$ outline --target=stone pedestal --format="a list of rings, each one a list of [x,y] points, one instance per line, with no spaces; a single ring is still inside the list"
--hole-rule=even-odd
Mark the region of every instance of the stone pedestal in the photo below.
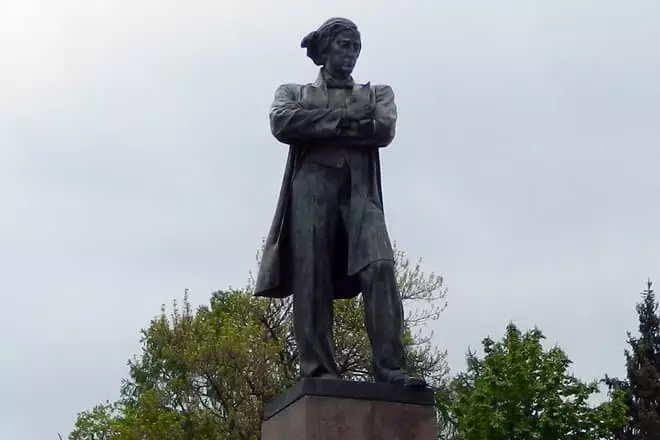
[[[261,440],[433,440],[437,439],[436,416],[433,391],[429,389],[412,389],[397,385],[378,383],[367,383],[322,379],[303,379],[288,391],[265,404]]]

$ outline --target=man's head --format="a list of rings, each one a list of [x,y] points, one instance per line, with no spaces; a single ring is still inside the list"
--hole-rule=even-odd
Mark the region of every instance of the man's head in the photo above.
[[[301,42],[301,47],[307,48],[307,54],[316,65],[324,66],[325,70],[333,77],[345,78],[351,75],[361,51],[361,41],[360,34],[355,23],[345,18],[331,18],[324,23],[316,30],[307,35]]]

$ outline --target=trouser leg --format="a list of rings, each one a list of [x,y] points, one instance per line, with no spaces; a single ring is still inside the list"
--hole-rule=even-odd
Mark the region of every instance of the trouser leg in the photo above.
[[[333,314],[332,253],[338,218],[338,205],[335,196],[339,189],[338,170],[310,165],[299,170],[292,187],[291,211],[292,277],[294,328],[298,349],[302,377],[317,377],[327,375],[338,376],[338,371],[334,358],[333,341]]]
[[[386,381],[394,375],[405,374],[405,357],[403,343],[403,334],[404,322],[402,301],[397,287],[394,263],[389,260],[379,260],[371,263],[358,273],[363,296],[366,328],[371,343],[373,354],[373,371],[376,381]]]

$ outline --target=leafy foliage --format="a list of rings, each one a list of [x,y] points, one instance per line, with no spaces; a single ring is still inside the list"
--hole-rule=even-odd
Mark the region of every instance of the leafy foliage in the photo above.
[[[129,377],[122,384],[120,401],[101,405],[79,415],[69,440],[179,440],[196,439],[258,440],[263,403],[289,387],[297,380],[298,355],[293,332],[291,299],[258,299],[251,294],[254,283],[251,277],[246,289],[216,292],[211,296],[210,303],[193,310],[186,294],[181,308],[175,303],[170,313],[164,308],[142,333],[140,354],[129,361]],[[398,283],[405,302],[411,305],[406,321],[406,345],[410,370],[427,378],[431,384],[442,385],[447,372],[445,354],[432,346],[431,335],[420,331],[421,327],[438,318],[445,305],[444,299],[446,294],[441,277],[423,272],[419,262],[412,264],[401,251],[396,250]],[[344,379],[370,380],[371,349],[364,327],[361,299],[335,301],[335,346],[337,361]]]
[[[489,338],[482,340],[484,358],[479,358],[473,351],[467,354],[467,372],[458,375],[449,388],[449,396],[439,395],[438,405],[442,413],[451,418],[453,430],[443,433],[448,438],[467,440],[592,440],[608,438],[611,429],[623,423],[625,411],[621,393],[614,395],[611,401],[596,407],[589,406],[589,399],[598,392],[597,383],[584,383],[567,372],[571,362],[563,351],[557,347],[546,350],[542,347],[543,334],[537,329],[522,333],[514,324],[510,324],[502,341],[496,342]]]

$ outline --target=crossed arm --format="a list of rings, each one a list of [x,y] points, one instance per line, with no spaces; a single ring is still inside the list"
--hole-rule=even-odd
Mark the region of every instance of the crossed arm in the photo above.
[[[272,134],[281,142],[288,144],[296,144],[335,139],[351,145],[370,147],[385,147],[391,143],[395,135],[395,129],[397,114],[392,88],[388,86],[374,86],[375,102],[372,117],[367,119],[353,120],[347,117],[346,109],[340,108],[305,108],[300,102],[300,95],[301,85],[286,84],[277,88],[270,112],[270,121]]]

